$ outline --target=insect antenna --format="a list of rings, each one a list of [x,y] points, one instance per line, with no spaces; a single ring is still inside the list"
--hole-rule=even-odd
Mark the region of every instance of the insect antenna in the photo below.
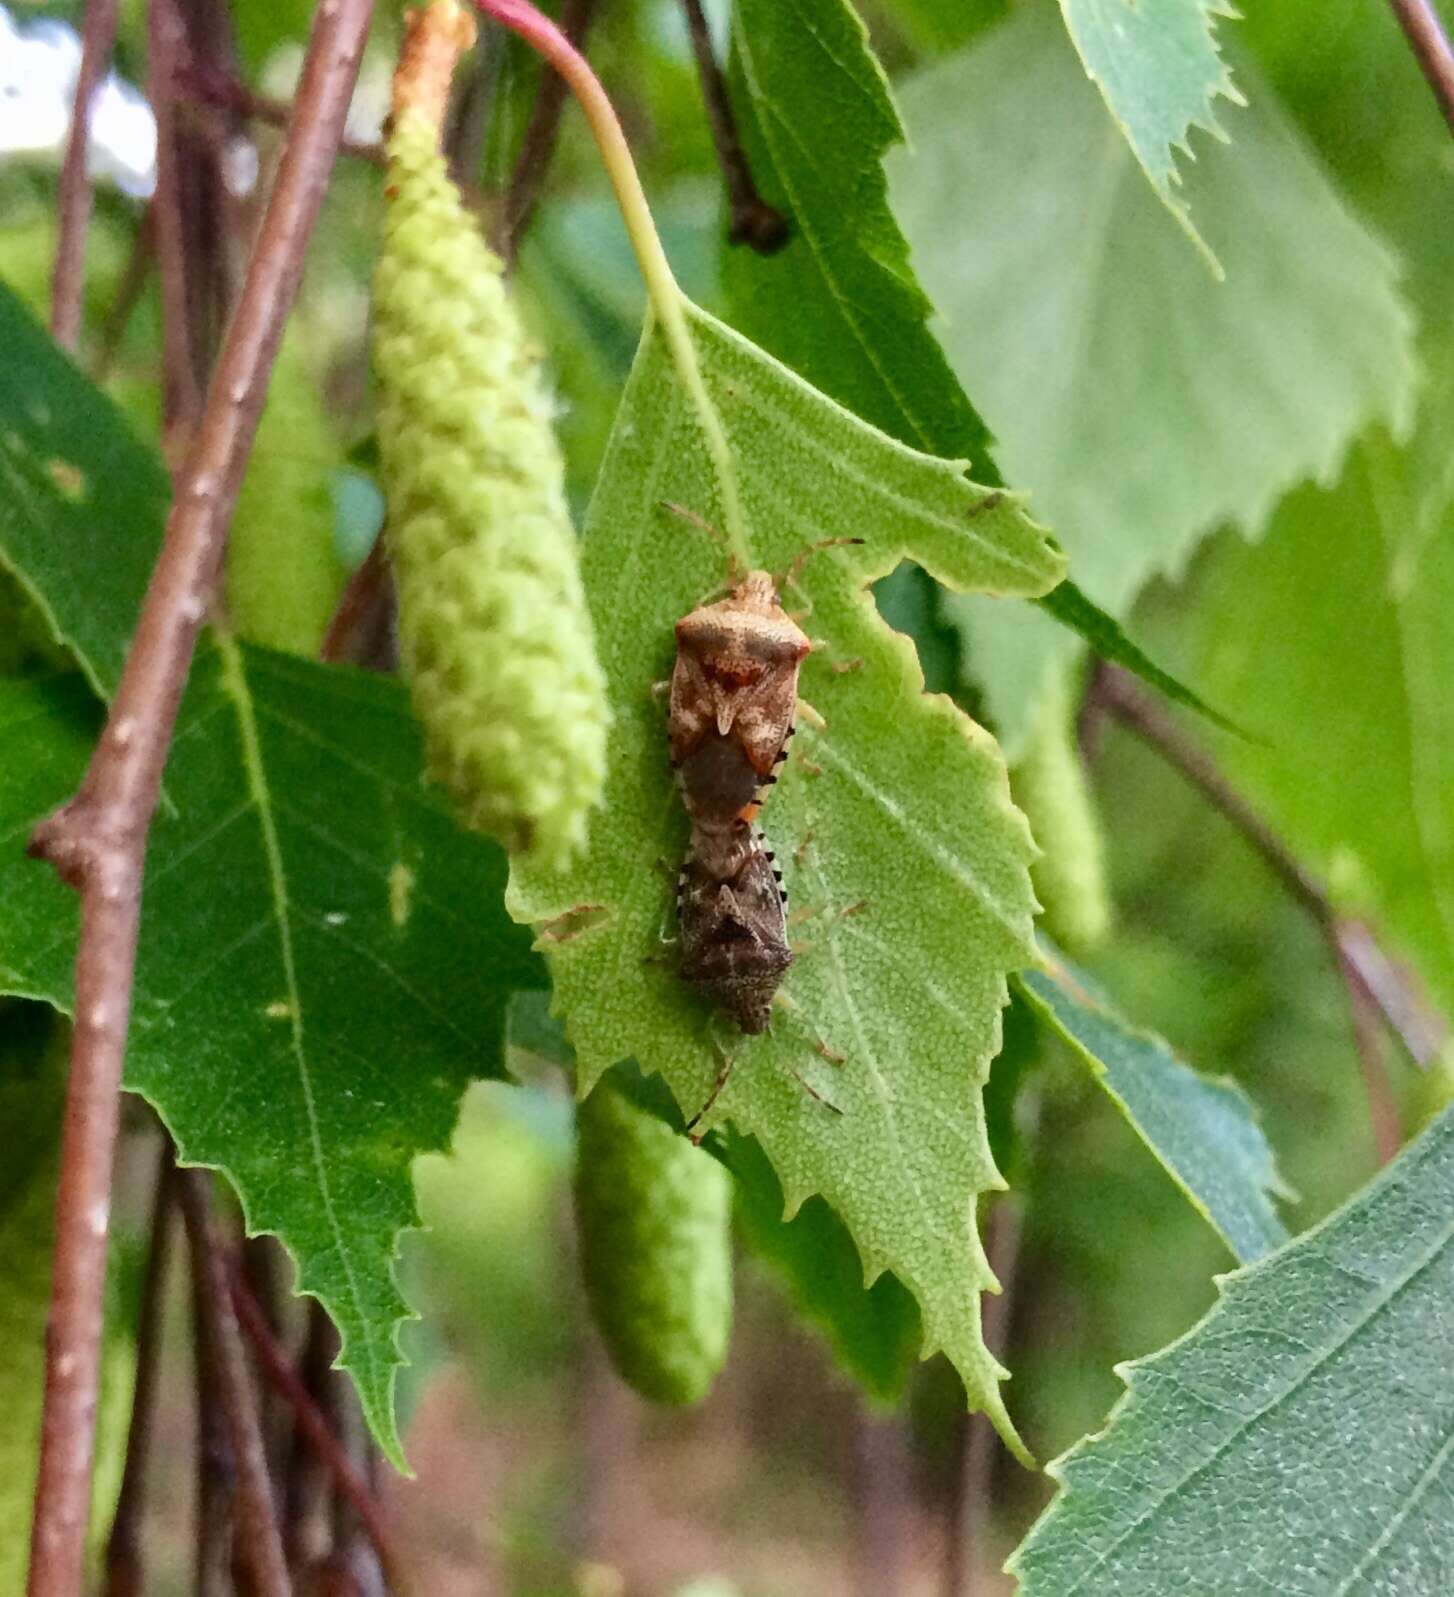
[[[853,536],[839,536],[821,540],[804,548],[793,559],[780,578],[774,577],[775,585],[781,590],[790,585],[796,586],[797,578],[806,562],[817,553],[836,547],[865,544],[864,538]]]
[[[658,503],[665,510],[685,520],[706,534],[726,555],[728,563],[727,585],[735,587],[742,578],[736,555],[720,530],[704,518],[687,507],[672,501],[663,500]]]

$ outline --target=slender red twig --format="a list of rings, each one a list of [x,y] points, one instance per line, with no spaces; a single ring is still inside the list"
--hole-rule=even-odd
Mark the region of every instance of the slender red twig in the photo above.
[[[963,1415],[947,1528],[944,1597],[975,1597],[987,1559],[982,1545],[984,1528],[990,1517],[992,1476],[998,1443],[997,1436],[985,1413]],[[984,1224],[984,1244],[989,1264],[1001,1287],[1000,1293],[982,1298],[982,1335],[987,1350],[1000,1359],[1007,1345],[1023,1231],[1023,1212],[1018,1198],[1006,1196],[995,1199]]]
[[[1341,915],[1321,881],[1294,854],[1242,794],[1227,779],[1209,753],[1182,733],[1164,705],[1119,667],[1105,666],[1096,674],[1095,691],[1112,715],[1165,759],[1243,834],[1292,896],[1306,910],[1326,936],[1342,970],[1359,985],[1416,1062],[1426,1068],[1442,1047],[1448,1030],[1442,1018],[1431,1011],[1413,976],[1384,953],[1365,925]]]
[[[162,304],[163,413],[166,419],[165,449],[170,463],[180,448],[190,444],[201,409],[199,361],[188,281],[186,233],[181,192],[180,158],[173,84],[183,52],[184,29],[174,0],[150,0],[148,11],[149,97],[156,123],[156,184],[151,206],[152,243],[157,263]]]
[[[97,385],[103,385],[111,373],[122,341],[152,269],[155,255],[154,228],[154,207],[149,205],[134,235],[128,260],[111,305],[107,312],[98,336],[90,375]]]
[[[293,109],[287,102],[257,94],[235,77],[223,71],[203,67],[195,62],[178,71],[174,79],[179,89],[200,102],[276,128],[287,127]],[[340,153],[362,160],[382,169],[387,169],[387,155],[381,143],[344,136],[340,146]]]
[[[315,1298],[306,1304],[306,1332],[300,1354],[288,1366],[313,1407],[309,1423],[304,1423],[279,1388],[267,1350],[258,1348],[261,1374],[278,1399],[290,1409],[291,1435],[284,1504],[285,1546],[292,1568],[305,1568],[334,1552],[332,1501],[334,1480],[311,1437],[319,1423],[327,1430],[335,1447],[346,1454],[342,1433],[338,1378],[332,1368],[339,1349],[338,1334],[324,1307]],[[244,1316],[244,1325],[250,1335],[257,1328]]]
[[[81,324],[84,290],[86,240],[92,206],[92,192],[88,163],[91,108],[95,93],[107,70],[116,35],[119,0],[88,0],[82,34],[82,50],[75,92],[70,131],[58,184],[58,234],[52,281],[51,331],[58,343],[70,350],[76,349]]]
[[[293,121],[201,423],[179,482],[165,537],[105,731],[77,796],[36,828],[30,852],[46,857],[82,895],[81,934],[76,966],[74,1039],[63,1135],[41,1442],[28,1597],[73,1597],[81,1589],[94,1434],[111,1176],[119,1113],[119,1093],[131,1002],[145,846],[178,706],[199,631],[217,581],[226,532],[311,233],[339,144],[372,9],[371,0],[323,0],[316,14]]]
[[[235,1470],[225,1408],[219,1397],[222,1381],[214,1315],[209,1312],[210,1281],[205,1248],[190,1247],[193,1366],[193,1391],[195,1406],[193,1525],[193,1597],[233,1597]]]
[[[1450,128],[1454,134],[1454,51],[1430,0],[1390,0],[1390,4]]]
[[[141,1529],[146,1478],[156,1406],[169,1240],[173,1205],[175,1169],[171,1139],[163,1131],[149,1229],[149,1250],[137,1322],[135,1371],[131,1414],[123,1473],[107,1545],[105,1597],[139,1597],[145,1588]]]
[[[1367,989],[1341,946],[1335,942],[1335,951],[1348,994],[1351,1024],[1364,1085],[1375,1152],[1379,1165],[1387,1164],[1397,1153],[1402,1141],[1399,1111],[1390,1084],[1384,1052],[1384,1040],[1377,1009]]]
[[[792,232],[787,218],[760,196],[742,144],[722,71],[717,61],[701,0],[682,0],[698,69],[699,79],[716,155],[726,189],[729,206],[728,243],[745,243],[760,255],[773,255],[788,242]]]
[[[212,1222],[209,1173],[191,1168],[178,1173],[178,1191],[194,1256],[200,1339],[207,1349],[210,1379],[200,1385],[199,1398],[204,1406],[214,1401],[220,1404],[235,1475],[236,1531],[240,1551],[258,1597],[291,1597],[291,1584],[275,1513],[267,1457],[253,1389],[230,1290],[230,1271]]]
[[[266,1323],[265,1317],[240,1278],[234,1273],[230,1285],[237,1318],[258,1359],[263,1375],[292,1409],[301,1434],[328,1470],[358,1517],[395,1591],[402,1593],[401,1563],[386,1516],[367,1483],[344,1451],[331,1426]]]

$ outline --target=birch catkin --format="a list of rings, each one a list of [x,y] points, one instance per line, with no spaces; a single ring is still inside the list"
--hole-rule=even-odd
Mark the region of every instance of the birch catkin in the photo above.
[[[732,1322],[731,1178],[717,1161],[631,1101],[608,1080],[602,1080],[577,1110],[578,1137],[575,1200],[581,1266],[591,1312],[618,1373],[644,1397],[662,1404],[690,1404],[702,1399],[725,1360]]]
[[[398,581],[402,661],[424,731],[429,773],[450,790],[466,822],[549,864],[564,866],[585,843],[588,814],[603,792],[608,711],[566,503],[550,393],[504,283],[502,263],[484,242],[448,176],[438,146],[451,70],[474,25],[452,0],[413,14],[395,83],[386,230],[375,279],[374,344],[382,473],[389,509],[387,541]]]

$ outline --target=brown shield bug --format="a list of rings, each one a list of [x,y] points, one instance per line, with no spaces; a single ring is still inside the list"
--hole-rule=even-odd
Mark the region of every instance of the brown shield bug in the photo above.
[[[735,874],[724,880],[693,852],[684,863],[678,882],[678,912],[682,949],[681,975],[725,1011],[746,1034],[759,1034],[767,1030],[773,996],[793,960],[786,926],[786,897],[771,853],[744,827],[746,842]]]
[[[678,881],[678,911],[681,941],[681,975],[735,1021],[743,1033],[756,1036],[768,1030],[774,1000],[788,1002],[776,993],[795,956],[787,934],[787,897],[773,854],[761,836],[744,826],[745,847],[734,877],[724,881],[705,866],[695,851],[687,857]],[[686,1127],[694,1142],[702,1139],[696,1128],[716,1101],[731,1075],[736,1057],[726,1054],[704,1104]],[[789,1069],[807,1094],[837,1115],[842,1112],[789,1065]],[[839,1064],[842,1058],[820,1042],[817,1051]]]
[[[714,849],[706,834],[717,835],[724,876],[739,868],[743,851],[737,829],[750,824],[760,807],[762,788],[776,782],[776,767],[786,756],[786,743],[795,730],[800,666],[813,647],[808,636],[782,606],[778,589],[791,583],[804,561],[823,548],[863,542],[856,538],[834,538],[812,546],[797,556],[780,583],[767,571],[751,570],[739,579],[734,568],[728,597],[696,607],[676,623],[677,656],[669,687],[668,729],[671,757],[693,827],[703,834],[705,862],[713,869]],[[701,526],[700,519],[671,506]]]

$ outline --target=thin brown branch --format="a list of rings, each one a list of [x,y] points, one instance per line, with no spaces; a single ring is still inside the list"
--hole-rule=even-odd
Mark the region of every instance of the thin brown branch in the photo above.
[[[268,1327],[261,1310],[239,1277],[233,1274],[231,1288],[237,1319],[255,1352],[264,1376],[292,1410],[301,1436],[330,1473],[337,1487],[353,1508],[396,1592],[403,1593],[402,1566],[385,1513],[366,1481],[348,1457],[324,1413]]]
[[[82,34],[82,49],[75,92],[70,131],[58,185],[58,234],[52,281],[51,331],[57,342],[69,350],[75,350],[81,326],[84,296],[86,239],[92,207],[92,190],[88,164],[91,109],[95,94],[107,70],[117,31],[118,0],[88,0]]]
[[[63,1136],[41,1443],[30,1560],[29,1597],[73,1597],[81,1588],[94,1437],[111,1178],[119,1115],[119,1094],[132,994],[144,852],[176,714],[199,632],[216,586],[227,529],[313,226],[336,154],[372,10],[371,0],[326,0],[317,10],[294,118],[199,430],[182,471],[164,539],[105,731],[80,789],[71,801],[35,829],[30,852],[48,859],[81,894],[81,933],[75,973],[75,1025]]]
[[[856,1597],[875,1597],[904,1591],[913,1562],[914,1516],[911,1457],[905,1422],[900,1413],[875,1413],[866,1402],[859,1400],[852,1430],[853,1573],[851,1586]]]
[[[174,80],[178,89],[201,104],[228,111],[252,121],[276,128],[286,128],[292,115],[292,106],[285,101],[257,94],[229,73],[193,63],[178,71]],[[340,144],[340,153],[363,160],[381,169],[387,169],[387,156],[382,144],[376,141],[359,140],[345,135]]]
[[[149,1249],[137,1322],[134,1387],[124,1467],[106,1551],[105,1597],[139,1597],[144,1589],[144,1563],[141,1533],[146,1479],[157,1400],[169,1237],[174,1195],[174,1162],[171,1141],[163,1132],[149,1231]]]
[[[163,413],[165,420],[164,450],[170,463],[190,445],[201,410],[201,354],[196,346],[195,321],[191,308],[180,152],[173,83],[184,52],[184,28],[175,0],[150,0],[148,11],[148,95],[156,122],[156,183],[151,205],[153,244],[158,267],[162,310]]]
[[[1207,751],[1184,734],[1163,704],[1122,669],[1108,666],[1096,677],[1096,692],[1113,716],[1150,746],[1223,814],[1261,856],[1292,897],[1308,912],[1328,940],[1341,969],[1363,991],[1418,1065],[1426,1068],[1441,1049],[1448,1031],[1444,1020],[1431,1010],[1412,973],[1387,957],[1365,925],[1341,915],[1320,879],[1310,872],[1223,773]]]
[[[123,338],[144,289],[155,259],[154,207],[149,204],[134,235],[128,260],[111,305],[108,310],[99,335],[91,371],[92,380],[98,385],[104,384],[110,375]]]
[[[221,1387],[220,1360],[214,1317],[208,1312],[211,1289],[205,1248],[189,1247],[193,1341],[193,1383],[196,1417],[194,1457],[193,1597],[230,1597],[232,1587],[236,1477],[225,1408],[217,1399]]]
[[[1389,1080],[1379,1013],[1367,988],[1340,945],[1335,941],[1335,952],[1348,994],[1351,1024],[1369,1109],[1369,1117],[1375,1152],[1379,1165],[1387,1164],[1397,1153],[1402,1141],[1399,1111]]]
[[[989,1512],[993,1471],[998,1441],[993,1427],[983,1412],[964,1416],[952,1494],[946,1546],[944,1597],[975,1597],[985,1560],[982,1544]],[[990,1267],[1001,1286],[1000,1293],[982,1298],[982,1334],[987,1350],[998,1359],[1003,1355],[1008,1339],[1023,1231],[1023,1212],[1019,1200],[1009,1195],[995,1200],[985,1221],[984,1243]]]
[[[328,1467],[311,1441],[308,1428],[292,1410],[291,1449],[284,1506],[285,1544],[291,1567],[299,1569],[327,1556],[333,1549],[333,1529],[331,1508],[332,1480]],[[300,1357],[296,1360],[295,1375],[322,1425],[340,1447],[338,1385],[331,1367],[339,1347],[337,1332],[325,1310],[315,1299],[307,1304],[306,1332]],[[263,1377],[276,1389],[273,1373],[264,1363]]]
[[[1390,4],[1450,129],[1454,134],[1454,51],[1430,0],[1390,0]]]
[[[729,204],[728,243],[745,243],[760,255],[772,255],[785,246],[791,235],[790,223],[782,213],[762,199],[758,191],[739,134],[723,74],[714,54],[710,32],[700,0],[682,0],[697,64],[702,95]]]
[[[507,188],[498,243],[501,255],[507,264],[512,266],[541,194],[557,142],[567,88],[565,81],[547,62],[542,62],[539,84],[512,177]],[[557,24],[571,44],[582,51],[598,0],[563,0]]]
[[[230,1289],[231,1272],[211,1217],[210,1176],[206,1171],[193,1169],[178,1172],[178,1191],[196,1267],[199,1340],[208,1350],[212,1390],[199,1393],[204,1412],[209,1401],[220,1404],[235,1477],[236,1507],[235,1520],[238,1548],[258,1597],[290,1597],[291,1586],[275,1513],[265,1447],[253,1388]]]
[[[368,556],[352,574],[343,589],[320,650],[320,658],[327,662],[347,662],[385,673],[398,670],[397,605],[391,568],[387,557],[381,532]]]

